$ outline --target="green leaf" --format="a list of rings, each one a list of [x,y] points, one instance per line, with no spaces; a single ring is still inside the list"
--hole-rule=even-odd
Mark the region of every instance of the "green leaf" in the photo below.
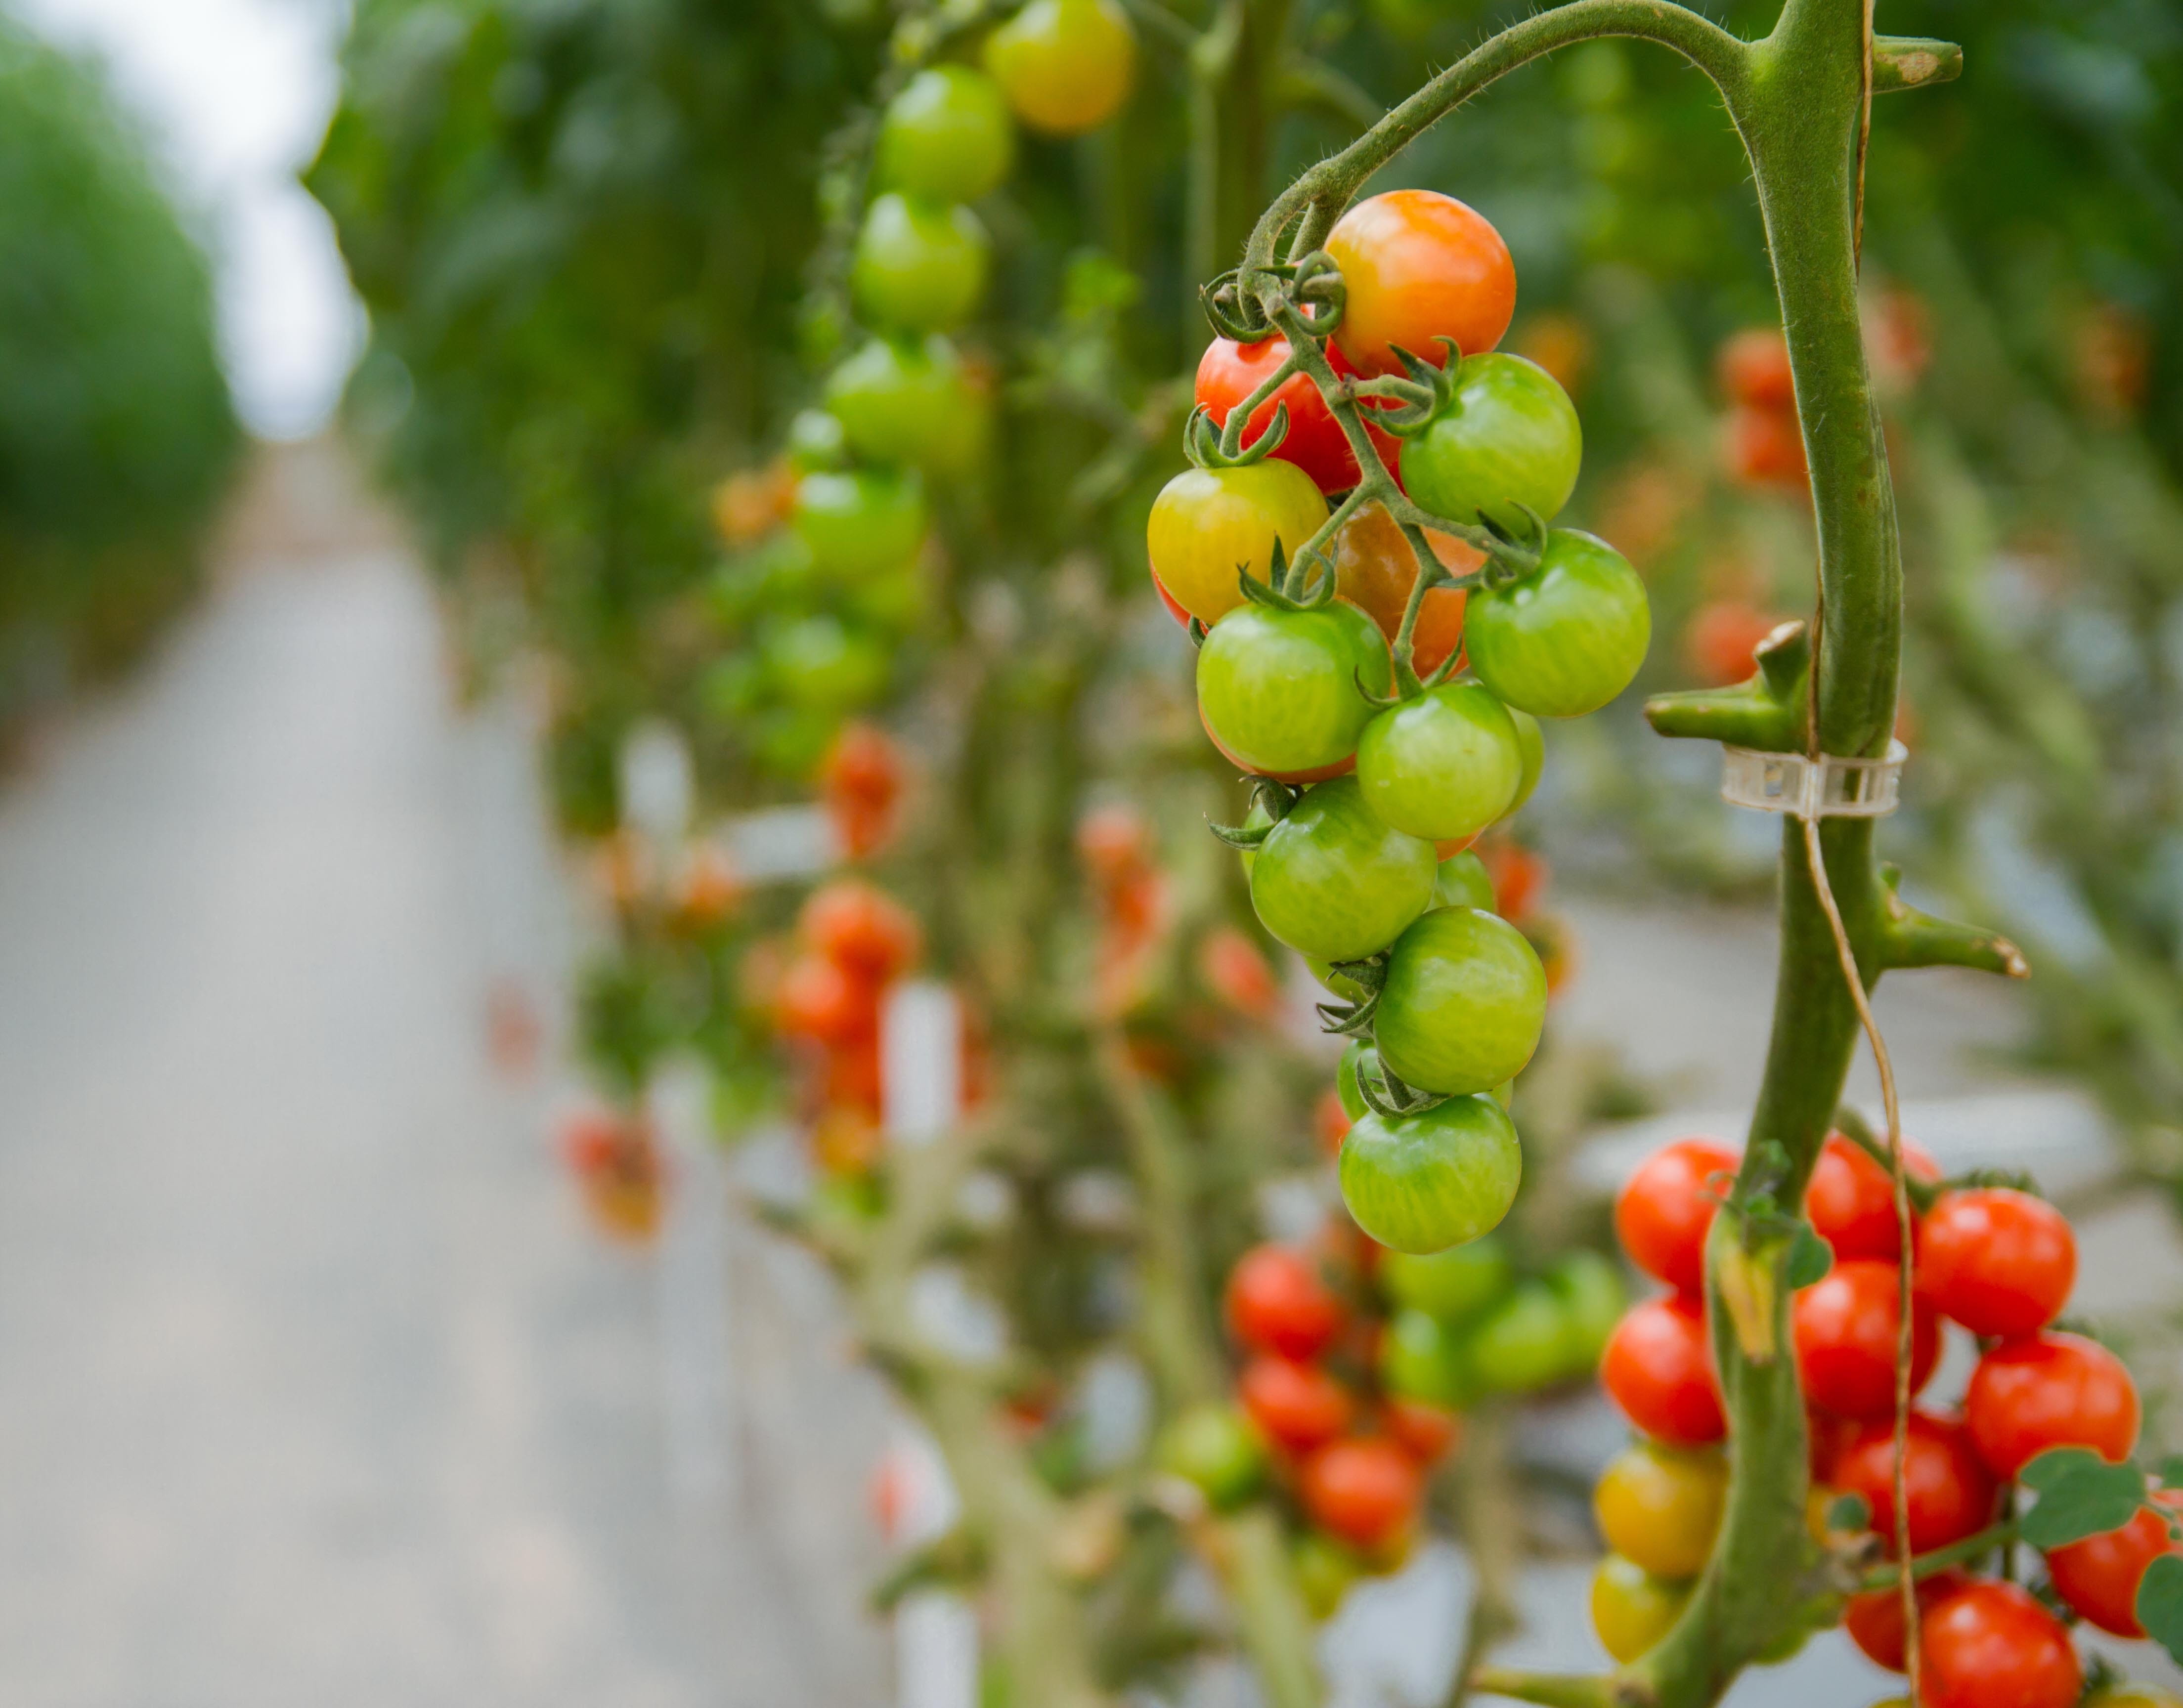
[[[2141,1579],[2136,1600],[2136,1615],[2151,1639],[2157,1641],[2176,1660],[2183,1662],[2183,1556],[2164,1554],[2153,1561]]]
[[[2158,1467],[2158,1482],[2163,1488],[2183,1488],[2183,1455],[2172,1455],[2162,1459]]]
[[[2145,1500],[2144,1475],[2133,1464],[2108,1465],[2087,1453],[2058,1469],[2043,1462],[2058,1456],[2051,1452],[2033,1461],[2026,1472],[2039,1471],[2041,1479],[2039,1501],[2021,1523],[2024,1539],[2044,1550],[2114,1529],[2129,1522]]]
[[[1825,1278],[1832,1266],[1834,1254],[1826,1241],[1820,1238],[1808,1221],[1799,1221],[1787,1267],[1788,1284],[1793,1290],[1809,1286]]]
[[[2071,1477],[2102,1468],[2106,1463],[2095,1451],[2080,1446],[2049,1449],[2030,1460],[2019,1473],[2017,1480],[2025,1488],[2041,1492]]]
[[[1862,1531],[1870,1528],[1870,1511],[1868,1501],[1862,1494],[1850,1494],[1839,1496],[1828,1506],[1825,1522],[1830,1531],[1850,1532]]]

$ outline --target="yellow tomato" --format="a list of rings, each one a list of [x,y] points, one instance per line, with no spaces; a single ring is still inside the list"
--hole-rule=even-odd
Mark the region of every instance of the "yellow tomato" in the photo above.
[[[1627,1664],[1651,1650],[1675,1623],[1689,1598],[1691,1584],[1658,1578],[1620,1555],[1604,1555],[1595,1573],[1591,1589],[1590,1610],[1596,1633],[1613,1660]]]
[[[1654,1575],[1676,1579],[1693,1576],[1704,1567],[1720,1524],[1728,1479],[1725,1458],[1719,1451],[1678,1452],[1648,1442],[1627,1448],[1610,1463],[1595,1489],[1594,1507],[1602,1533],[1609,1548]]]
[[[1240,468],[1186,470],[1169,481],[1154,502],[1148,524],[1147,544],[1153,570],[1177,603],[1208,626],[1243,602],[1236,573],[1241,564],[1258,580],[1268,580],[1275,541],[1281,541],[1285,559],[1292,557],[1327,518],[1327,503],[1310,478],[1291,463],[1270,458]]]
[[[1106,122],[1127,99],[1135,81],[1136,48],[1135,29],[1118,0],[1030,0],[1014,18],[992,33],[985,48],[986,69],[997,80],[1014,116],[1030,128],[1056,136],[1078,135]]]

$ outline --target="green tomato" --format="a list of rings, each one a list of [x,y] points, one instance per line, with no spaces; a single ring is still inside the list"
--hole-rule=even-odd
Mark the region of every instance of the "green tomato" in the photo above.
[[[1253,604],[1241,605],[1216,621],[1197,654],[1197,686],[1200,716],[1208,734],[1225,755],[1247,770],[1296,781],[1340,765],[1356,751],[1359,733],[1374,719],[1374,707],[1364,695],[1386,682],[1391,668],[1386,638],[1368,615],[1346,602],[1334,601],[1315,610],[1290,612]]]
[[[1391,1118],[1371,1113],[1353,1124],[1340,1152],[1339,1177],[1342,1196],[1355,1222],[1370,1237],[1397,1251],[1423,1255],[1473,1241],[1498,1224],[1512,1205],[1521,1178],[1521,1152],[1509,1116],[1487,1096],[1455,1096],[1417,1114]]]
[[[1561,1296],[1542,1281],[1524,1282],[1491,1309],[1473,1328],[1466,1348],[1480,1386],[1490,1391],[1523,1395],[1550,1385],[1567,1375],[1571,1366],[1572,1323]]]
[[[1630,684],[1643,661],[1650,638],[1650,611],[1643,584],[1626,559],[1601,540],[1575,530],[1552,530],[1541,563],[1535,572],[1506,586],[1474,591],[1466,610],[1464,639],[1470,666],[1480,679],[1507,704],[1543,718],[1582,716],[1609,702]]]
[[[876,574],[853,582],[845,591],[847,612],[874,628],[897,635],[915,626],[925,612],[927,591],[924,570],[917,559],[912,557]]]
[[[1413,501],[1428,512],[1469,524],[1489,520],[1515,538],[1527,538],[1533,529],[1519,504],[1549,520],[1564,507],[1575,487],[1581,459],[1581,432],[1576,412],[1562,387],[1545,369],[1522,357],[1496,352],[1466,357],[1457,371],[1453,397],[1426,426],[1403,446],[1402,469],[1404,486]]]
[[[732,631],[742,629],[758,616],[815,607],[821,598],[814,558],[806,541],[792,531],[778,531],[747,552],[725,562],[708,581],[703,596],[708,610],[723,627]]]
[[[921,545],[929,519],[922,487],[914,476],[858,470],[808,473],[797,483],[791,524],[808,547],[819,574],[839,580],[862,578],[892,569],[914,556]]]
[[[1119,0],[1032,0],[988,36],[984,54],[986,66],[1000,83],[1011,109],[1024,124],[1051,136],[1075,136],[1105,122],[1125,102],[1135,80],[1136,49],[1134,27]]]
[[[1155,1461],[1161,1468],[1196,1485],[1216,1510],[1226,1510],[1243,1502],[1258,1489],[1266,1467],[1266,1450],[1250,1420],[1230,1405],[1210,1401],[1191,1407],[1174,1418],[1162,1432],[1155,1449]]]
[[[940,476],[960,475],[975,466],[986,449],[990,427],[983,402],[970,385],[952,345],[936,335],[919,342],[874,337],[834,369],[825,383],[826,401],[855,452],[873,462],[907,464]]]
[[[769,682],[788,702],[819,712],[846,712],[869,703],[884,691],[890,674],[887,651],[873,637],[848,627],[831,614],[821,614],[795,620],[769,629],[760,646]]]
[[[1460,1410],[1475,1396],[1461,1338],[1439,1317],[1420,1309],[1398,1310],[1389,1320],[1378,1347],[1378,1374],[1383,1389],[1394,1396]]]
[[[1480,684],[1465,681],[1444,684],[1378,713],[1364,729],[1357,744],[1357,776],[1368,803],[1384,822],[1411,834],[1437,841],[1470,839],[1506,813],[1522,779],[1522,755],[1515,727],[1501,702]]]
[[[1473,907],[1489,912],[1496,911],[1493,884],[1480,857],[1466,850],[1441,861],[1436,890],[1436,905],[1444,907]]]
[[[1305,957],[1305,964],[1314,977],[1326,990],[1347,1001],[1354,1002],[1362,1001],[1369,993],[1361,984],[1345,974],[1336,972],[1330,962],[1319,958]],[[1372,1059],[1377,1062],[1375,1051]]]
[[[1291,1567],[1298,1589],[1312,1616],[1322,1621],[1335,1614],[1351,1586],[1364,1573],[1363,1565],[1352,1550],[1324,1532],[1314,1528],[1297,1539],[1291,1549]]]
[[[752,750],[761,768],[770,774],[792,780],[806,779],[815,771],[838,735],[842,720],[836,713],[810,708],[779,708],[757,719],[751,737]]]
[[[1393,1300],[1452,1323],[1469,1317],[1499,1297],[1508,1288],[1513,1273],[1508,1256],[1499,1240],[1489,1235],[1448,1250],[1421,1256],[1392,1253],[1382,1258],[1376,1272],[1380,1289]]]
[[[1438,869],[1433,844],[1385,826],[1365,805],[1353,778],[1339,778],[1310,789],[1262,843],[1251,876],[1252,901],[1262,923],[1278,941],[1328,962],[1356,960],[1375,954],[1400,936],[1430,902]]]
[[[1515,1085],[1514,1079],[1511,1079],[1493,1088],[1490,1094],[1504,1110],[1512,1110]]]
[[[907,332],[947,331],[974,313],[986,291],[991,247],[983,227],[967,207],[914,201],[896,191],[875,198],[868,208],[852,258],[850,284],[858,310],[876,325]]]
[[[823,409],[808,408],[798,411],[792,419],[788,429],[785,454],[791,468],[799,473],[845,469],[849,463],[849,451],[841,420]]]
[[[764,666],[758,657],[749,653],[734,653],[725,657],[708,668],[697,685],[701,698],[707,709],[725,722],[735,723],[750,716],[765,702],[768,684]]]
[[[1405,931],[1394,946],[1372,1025],[1384,1066],[1413,1087],[1447,1094],[1485,1092],[1514,1078],[1530,1060],[1541,1035],[1547,996],[1546,976],[1538,956],[1519,930],[1497,916],[1475,908],[1449,907],[1426,912]]]
[[[1620,1273],[1612,1261],[1597,1251],[1580,1250],[1567,1254],[1549,1270],[1545,1280],[1560,1298],[1568,1325],[1566,1375],[1588,1377],[1595,1373],[1606,1345],[1625,1310],[1627,1300]]]
[[[1377,1073],[1377,1051],[1363,1040],[1353,1040],[1346,1046],[1337,1067],[1336,1091],[1345,1112],[1353,1123],[1369,1111],[1357,1084],[1359,1071]]]
[[[1006,177],[1014,159],[1014,128],[1001,90],[991,77],[966,65],[947,64],[920,70],[887,105],[878,139],[875,164],[880,181],[888,187],[936,202],[972,202],[987,194]]]
[[[1544,754],[1542,729],[1537,718],[1530,713],[1513,707],[1506,708],[1516,731],[1522,762],[1522,773],[1515,797],[1502,815],[1503,819],[1512,816],[1529,801],[1542,775]]]

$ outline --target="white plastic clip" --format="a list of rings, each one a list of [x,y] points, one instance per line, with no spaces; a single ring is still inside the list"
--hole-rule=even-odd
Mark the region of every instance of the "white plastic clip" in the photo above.
[[[1883,816],[1894,811],[1898,804],[1901,773],[1909,751],[1900,740],[1891,740],[1886,753],[1879,758],[1826,756],[1815,762],[1800,754],[1756,751],[1724,744],[1723,799],[1734,805],[1805,818]]]

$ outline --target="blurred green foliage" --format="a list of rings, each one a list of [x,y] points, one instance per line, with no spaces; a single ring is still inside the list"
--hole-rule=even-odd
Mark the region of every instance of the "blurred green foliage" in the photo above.
[[[125,663],[196,585],[200,537],[223,491],[240,440],[217,358],[211,281],[205,256],[157,179],[145,141],[121,114],[99,70],[47,46],[0,16],[0,723],[65,687],[70,679]]]

